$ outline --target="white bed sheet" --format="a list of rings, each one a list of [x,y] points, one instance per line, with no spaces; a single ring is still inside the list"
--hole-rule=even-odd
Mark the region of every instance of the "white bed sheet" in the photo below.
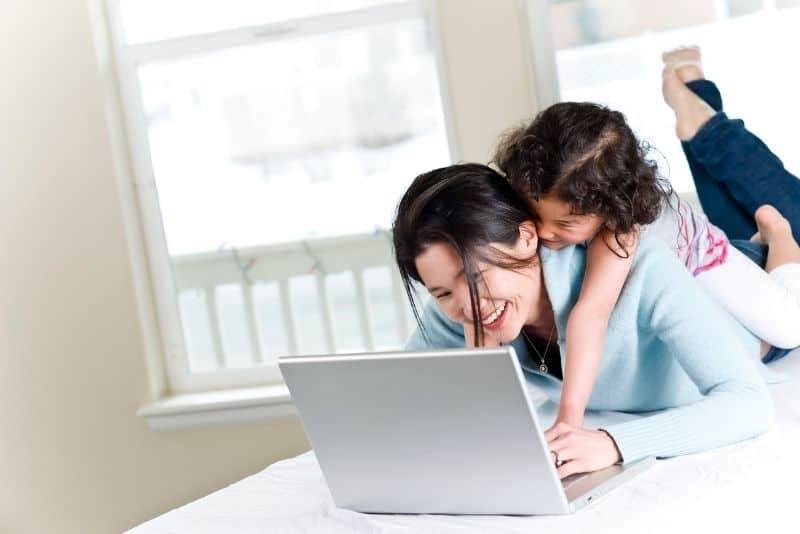
[[[776,421],[772,431],[756,439],[703,453],[660,461],[649,471],[616,489],[590,507],[570,516],[526,517],[494,516],[368,515],[335,508],[321,473],[312,451],[274,464],[262,471],[203,498],[147,522],[130,531],[135,534],[278,533],[392,533],[431,532],[451,534],[510,533],[628,533],[645,534],[693,532],[718,533],[736,532],[777,533],[800,533],[800,390],[800,349],[770,366],[772,370],[788,373],[790,380],[771,386],[776,406]],[[735,414],[731,414],[731,424],[735,424]]]

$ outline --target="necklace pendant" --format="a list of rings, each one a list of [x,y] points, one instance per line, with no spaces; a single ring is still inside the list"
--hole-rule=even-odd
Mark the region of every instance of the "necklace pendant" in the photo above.
[[[542,363],[539,367],[539,371],[546,374],[548,373],[548,368],[546,364],[544,363]]]

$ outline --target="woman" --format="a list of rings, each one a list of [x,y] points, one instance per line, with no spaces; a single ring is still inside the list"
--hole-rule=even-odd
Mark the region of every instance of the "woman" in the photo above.
[[[759,341],[731,318],[697,286],[689,273],[660,240],[642,238],[628,279],[610,319],[601,367],[588,405],[589,409],[658,413],[595,431],[559,424],[546,435],[561,476],[601,469],[620,461],[629,462],[651,455],[665,457],[700,451],[750,438],[766,431],[772,418],[771,399],[758,370]],[[483,165],[465,164],[435,170],[417,177],[399,204],[393,232],[397,264],[410,294],[412,281],[423,283],[433,297],[407,347],[411,350],[465,346],[467,336],[472,336],[478,345],[509,343],[516,349],[529,380],[555,400],[559,396],[561,363],[554,346],[563,346],[566,318],[576,299],[585,266],[585,248],[572,246],[537,253],[538,236],[528,208],[501,175]]]

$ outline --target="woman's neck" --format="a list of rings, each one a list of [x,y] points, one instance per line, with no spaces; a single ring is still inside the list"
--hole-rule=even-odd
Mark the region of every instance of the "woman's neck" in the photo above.
[[[536,275],[539,279],[539,285],[540,289],[538,297],[534,303],[529,319],[524,326],[527,331],[539,337],[546,337],[551,333],[555,323],[553,308],[547,293],[542,270],[538,268]]]

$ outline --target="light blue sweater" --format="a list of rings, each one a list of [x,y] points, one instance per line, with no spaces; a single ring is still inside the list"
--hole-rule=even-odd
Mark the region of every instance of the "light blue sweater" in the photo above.
[[[766,431],[771,423],[773,412],[771,398],[758,368],[758,340],[731,317],[709,297],[662,242],[642,237],[632,268],[609,322],[600,370],[588,405],[588,409],[633,412],[656,412],[645,417],[606,427],[616,441],[626,463],[648,456],[667,457],[701,451],[751,438]],[[555,312],[563,369],[567,317],[579,294],[585,266],[586,247],[572,246],[559,250],[540,249],[545,285]],[[422,321],[428,336],[427,341],[417,329],[407,343],[407,350],[464,347],[463,328],[445,317],[432,298],[424,311]],[[512,341],[528,380],[558,403],[562,382],[538,371],[538,363],[532,359],[522,338]]]

